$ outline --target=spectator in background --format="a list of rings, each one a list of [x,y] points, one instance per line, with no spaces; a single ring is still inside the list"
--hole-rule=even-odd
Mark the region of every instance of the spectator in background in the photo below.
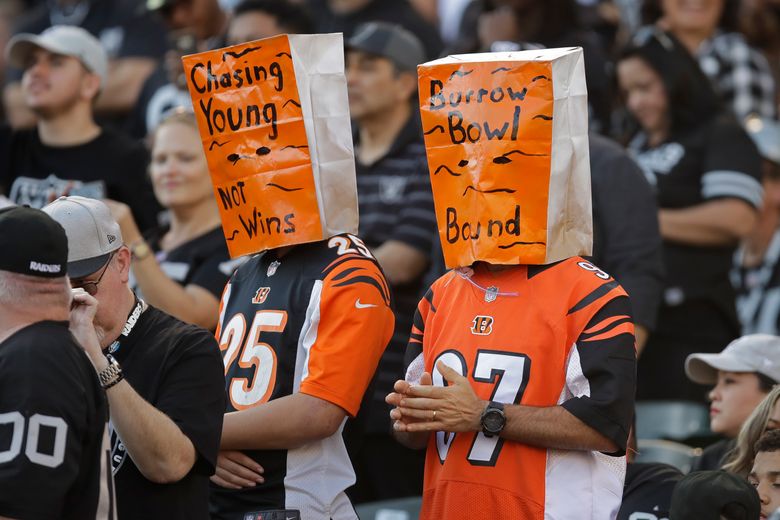
[[[244,0],[238,4],[232,14],[227,33],[227,45],[233,45],[286,33],[291,34],[309,34],[314,32],[314,26],[307,10],[303,7],[284,0]]]
[[[132,254],[123,242],[120,229],[103,202],[81,197],[61,197],[45,207],[44,211],[64,227],[68,238],[68,270],[74,290],[71,314],[71,332],[87,353],[106,393],[110,409],[111,462],[115,480],[119,518],[208,520],[208,478],[214,471],[225,403],[223,367],[216,340],[206,330],[181,322],[139,299],[128,286]]]
[[[12,36],[12,32],[14,22],[22,11],[23,7],[21,0],[8,0],[0,3],[0,48],[4,49]],[[7,80],[7,71],[8,65],[6,61],[4,53],[0,53],[0,84],[5,85]],[[8,121],[5,115],[5,107],[3,103],[0,103],[0,123],[4,124]]]
[[[408,0],[304,0],[310,7],[317,33],[343,32],[346,39],[352,36],[357,26],[369,22],[380,21],[399,25],[413,33],[422,43],[425,48],[425,61],[439,57],[443,47],[439,34],[435,27],[424,20],[416,10],[409,4]]]
[[[694,460],[693,470],[713,470],[721,468],[727,459],[727,455],[735,447],[735,440],[747,418],[780,380],[780,337],[761,334],[755,334],[742,337],[732,342],[719,354],[691,354],[685,362],[686,373],[691,380],[700,384],[715,385],[709,393],[710,405],[710,428],[712,432],[724,436],[724,439],[706,448],[700,457]]]
[[[0,132],[0,184],[13,202],[39,208],[61,195],[70,194],[101,198],[109,197],[129,205],[140,228],[144,231],[155,224],[158,209],[145,173],[148,162],[148,153],[141,143],[135,142],[113,130],[99,127],[93,116],[93,102],[106,82],[109,71],[107,56],[99,41],[82,28],[67,26],[55,26],[38,35],[21,33],[13,38],[6,49],[9,62],[24,69],[22,87],[26,106],[37,115],[36,128]]]
[[[171,49],[166,52],[164,58],[144,83],[129,122],[129,131],[134,137],[142,138],[159,124],[165,114],[176,108],[184,108],[191,109],[192,105],[181,61],[182,56],[225,46],[225,33],[229,18],[228,13],[222,8],[217,0],[146,0],[146,7],[163,21],[168,30]]]
[[[607,134],[609,129],[612,104],[610,70],[602,42],[596,33],[583,27],[580,22],[575,0],[478,0],[479,7],[469,6],[463,27],[464,31],[476,31],[476,37],[467,33],[460,35],[463,42],[471,42],[471,46],[456,46],[455,52],[513,51],[529,49],[580,46],[584,48],[585,69],[588,88],[589,118],[591,131]]]
[[[109,200],[105,201],[120,226],[123,237],[133,256],[131,286],[137,286],[139,295],[149,303],[179,319],[212,330],[216,328],[219,311],[219,299],[233,268],[222,231],[219,213],[194,114],[190,112],[175,112],[164,119],[152,135],[152,155],[149,169],[155,194],[159,203],[170,212],[170,222],[167,226],[154,229],[143,237],[128,207],[124,204]]]
[[[748,41],[751,46],[761,51],[767,60],[774,79],[775,85],[780,85],[780,0],[746,0],[740,3],[740,26]],[[780,104],[780,93],[776,87],[776,95],[775,102]]]
[[[747,235],[735,256],[734,267],[731,272],[732,282],[737,292],[737,309],[742,326],[743,334],[762,333],[780,335],[780,123],[770,120],[751,117],[744,126],[756,145],[763,159],[763,179],[764,197],[758,220],[752,231]]]
[[[750,472],[755,456],[754,446],[761,436],[768,431],[780,429],[780,407],[777,403],[780,399],[780,386],[776,385],[752,412],[741,428],[733,450],[728,454],[722,469],[746,478]]]
[[[659,223],[663,244],[667,283],[656,330],[649,340],[638,366],[637,399],[678,399],[703,400],[702,388],[688,382],[683,371],[684,361],[691,352],[716,352],[739,335],[734,292],[728,276],[737,242],[753,228],[762,194],[759,178],[760,160],[754,145],[739,124],[719,109],[716,95],[690,55],[674,37],[661,32],[650,34],[646,43],[625,49],[617,64],[618,80],[627,108],[637,127],[630,135],[629,149],[656,191],[659,209]]]
[[[761,518],[764,519],[780,508],[780,487],[778,487],[778,474],[780,474],[780,431],[768,431],[755,443],[754,450],[756,454],[749,476],[748,481],[757,491],[761,505]]]
[[[114,518],[111,476],[107,467],[106,423],[108,411],[105,397],[89,361],[68,330],[71,295],[67,277],[68,241],[63,228],[40,210],[16,207],[0,211],[0,303],[3,309],[0,313],[0,416],[2,420],[2,456],[0,460],[0,518],[54,518],[75,520],[90,518]]]
[[[759,512],[763,511],[756,493],[744,479],[722,471],[700,471],[686,475],[678,482],[673,493],[669,517],[670,520],[755,520],[759,518]]]
[[[350,111],[353,121],[360,223],[360,234],[382,267],[394,293],[396,322],[393,337],[381,360],[367,397],[368,401],[355,422],[349,424],[354,436],[351,448],[358,483],[350,495],[357,503],[421,494],[424,454],[401,447],[392,437],[388,406],[384,400],[404,371],[404,354],[417,302],[421,293],[423,276],[429,265],[429,256],[436,237],[436,223],[425,151],[416,104],[417,83],[416,66],[424,60],[424,50],[419,40],[410,32],[397,25],[375,22],[359,26],[346,45],[346,70]]]
[[[589,150],[593,204],[594,239],[592,261],[615,278],[629,295],[634,319],[637,356],[641,355],[649,334],[655,327],[663,286],[663,269],[662,246],[657,217],[658,210],[652,190],[638,166],[619,145],[604,137],[592,133],[589,137]]]
[[[759,51],[749,46],[743,35],[737,32],[738,14],[738,0],[709,0],[695,3],[684,0],[647,0],[643,7],[644,23],[653,23],[657,26],[641,28],[637,35],[640,42],[657,29],[670,31],[694,57],[724,103],[740,121],[752,113],[772,119],[777,115],[776,96],[776,86],[766,59]]]
[[[15,29],[15,33],[31,33],[38,34],[55,25],[74,25],[82,28],[98,38],[110,60],[101,93],[95,104],[95,113],[102,117],[123,116],[129,113],[136,103],[145,80],[152,72],[167,47],[164,28],[141,9],[138,9],[137,0],[52,0],[41,3],[27,16],[21,20]],[[20,75],[14,72],[4,90],[4,100],[9,121],[15,128],[34,127],[36,113],[26,104]]]

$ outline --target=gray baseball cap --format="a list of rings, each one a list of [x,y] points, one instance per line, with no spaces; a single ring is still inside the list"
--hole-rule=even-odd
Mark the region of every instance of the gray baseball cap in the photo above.
[[[370,22],[358,26],[353,35],[346,43],[347,50],[351,49],[358,50],[386,58],[393,62],[400,70],[415,71],[417,66],[425,60],[425,50],[419,39],[409,31],[398,25],[382,22]]]
[[[99,270],[108,261],[110,254],[122,246],[123,241],[119,225],[112,216],[108,207],[102,201],[79,196],[62,196],[41,209],[64,227],[68,240],[68,275],[74,279],[82,278]]]
[[[688,378],[697,383],[704,384],[716,384],[718,371],[741,372],[755,372],[763,374],[776,382],[780,382],[780,337],[767,334],[753,334],[741,337],[729,343],[722,352],[715,354],[698,353],[689,355],[685,363],[685,370]]]
[[[754,115],[750,115],[745,121],[745,128],[755,144],[761,156],[765,159],[780,165],[780,122],[770,119],[764,118]]]
[[[101,87],[105,85],[108,72],[108,57],[99,40],[84,29],[76,26],[56,25],[45,30],[39,35],[28,33],[20,33],[11,38],[6,48],[6,58],[13,67],[24,68],[31,53],[37,48],[41,48],[56,54],[71,56],[79,59],[88,70],[101,78]]]

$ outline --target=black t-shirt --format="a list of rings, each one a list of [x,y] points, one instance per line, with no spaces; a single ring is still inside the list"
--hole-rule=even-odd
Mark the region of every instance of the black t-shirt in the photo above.
[[[0,344],[0,516],[34,520],[95,518],[100,502],[109,498],[101,495],[101,483],[106,490],[110,481],[106,462],[107,448],[104,444],[107,415],[105,396],[100,386],[92,364],[70,334],[67,322],[41,321],[19,330]]]
[[[655,325],[663,284],[663,260],[657,214],[658,210],[652,191],[641,171],[620,146],[604,137],[593,134],[589,136],[593,209],[594,238],[592,259],[594,264],[610,274],[617,280],[630,296],[634,319],[639,324],[652,330]]]
[[[659,463],[632,463],[627,467],[622,504],[616,520],[668,520],[672,492],[677,482],[683,477],[683,473],[673,466]]]
[[[231,261],[229,255],[222,230],[218,227],[177,247],[169,252],[161,251],[160,242],[168,228],[158,228],[147,234],[146,239],[155,253],[156,258],[162,270],[170,278],[183,286],[193,284],[210,291],[216,298],[220,298],[225,285],[240,261]]]
[[[197,453],[197,460],[192,470],[180,481],[170,484],[156,484],[145,478],[140,472],[125,449],[116,431],[111,427],[111,458],[116,486],[119,519],[208,519],[208,477],[213,474],[219,446],[225,402],[223,367],[220,353],[214,337],[204,329],[184,323],[151,306],[139,316],[128,337],[122,337],[108,349],[120,363],[126,379],[136,392],[149,403],[172,419],[193,444]]]
[[[13,131],[7,129],[0,132],[0,185],[13,202],[39,208],[63,194],[78,195],[94,198],[111,198],[129,205],[140,228],[147,229],[155,225],[159,208],[146,173],[149,160],[149,153],[140,142],[134,141],[110,129],[104,129],[98,137],[81,145],[66,147],[52,147],[42,143],[36,129]]]
[[[734,198],[742,200],[754,207],[760,207],[762,200],[762,188],[760,182],[760,157],[753,143],[743,129],[733,120],[725,116],[719,116],[688,132],[673,136],[661,145],[651,148],[646,145],[644,134],[639,134],[629,146],[642,170],[656,190],[658,205],[660,209],[679,209],[691,207],[719,198]],[[724,319],[733,325],[734,330],[738,330],[734,300],[734,292],[728,280],[735,246],[700,246],[673,242],[665,240],[663,244],[667,283],[663,302],[670,307],[690,302],[698,302],[713,306],[720,312],[716,319]],[[662,329],[665,323],[658,323]]]
[[[722,439],[705,448],[701,454],[693,460],[691,471],[697,471],[720,470],[727,461],[730,454],[736,445],[736,439]]]

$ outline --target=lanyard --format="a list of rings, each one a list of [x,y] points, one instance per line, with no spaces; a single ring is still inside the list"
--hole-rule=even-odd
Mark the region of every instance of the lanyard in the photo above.
[[[109,346],[108,351],[109,354],[114,354],[120,349],[122,338],[127,338],[135,326],[140,316],[147,309],[147,304],[141,299],[135,296],[135,304],[126,321],[118,338]]]

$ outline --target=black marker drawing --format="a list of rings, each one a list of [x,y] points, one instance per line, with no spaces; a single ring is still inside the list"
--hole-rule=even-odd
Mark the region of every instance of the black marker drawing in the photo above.
[[[209,152],[210,150],[211,152],[215,145],[219,147],[221,147],[230,142],[232,140],[223,141],[225,142],[220,143],[215,140],[213,140],[210,145],[209,148]]]
[[[491,70],[491,74],[495,74],[501,71],[508,71],[512,70],[506,67],[500,67],[496,69],[492,71]]]
[[[290,54],[286,52],[281,52],[277,54],[276,53],[276,57],[279,57],[286,56],[291,59],[292,58]]]
[[[249,47],[237,53],[232,51],[227,51],[223,53],[222,58],[222,62],[226,61],[227,56],[230,56],[236,59],[238,59],[250,53],[262,49],[259,45],[258,47]]]
[[[507,164],[513,161],[509,156],[513,154],[519,154],[524,156],[533,157],[541,157],[548,156],[548,154],[535,154],[527,153],[521,150],[513,150],[504,154],[493,159],[493,163],[498,164]]]
[[[544,75],[538,75],[532,79],[532,83],[538,81],[536,80],[541,80],[543,79],[549,81],[551,79]]]
[[[306,145],[286,145],[288,146],[284,146],[281,150],[284,150],[289,148],[298,149],[304,149],[309,147]]]
[[[511,244],[505,245],[499,245],[498,247],[502,249],[506,249],[519,245],[546,245],[546,243],[544,242],[526,242],[518,241]]]
[[[227,159],[233,163],[234,167],[238,161],[242,159],[248,159],[252,157],[238,154],[234,153],[227,156]]]
[[[238,230],[234,230],[231,235],[230,237],[226,237],[227,242],[228,241],[231,241],[235,239],[236,235],[239,233]]]
[[[464,160],[459,161],[458,166],[461,167],[465,166],[469,164],[469,161],[464,159]]]
[[[472,73],[473,71],[474,70],[463,71],[459,69],[455,71],[450,75],[449,80],[453,80],[451,79],[456,76],[460,77],[464,77]]]
[[[498,193],[514,193],[517,191],[513,189],[504,189],[500,188],[487,190],[481,190],[472,186],[468,186],[464,191],[462,195],[463,197],[467,194],[469,190],[473,190],[473,191],[485,194]]]
[[[437,125],[432,128],[426,132],[424,132],[424,135],[428,135],[433,133],[434,132],[438,131],[439,132],[445,132],[445,128],[441,125]]]
[[[452,176],[453,176],[457,177],[462,175],[462,173],[452,171],[448,166],[444,165],[440,165],[435,169],[434,174],[435,175],[439,173],[442,169],[444,170]]]
[[[304,188],[287,188],[277,184],[273,183],[268,183],[267,186],[276,188],[282,190],[286,192],[293,192],[302,190]]]
[[[256,154],[260,156],[261,156],[269,154],[271,152],[270,148],[263,146],[258,148],[257,147]]]
[[[554,117],[550,116],[540,114],[535,116],[531,119],[540,119],[544,120],[549,121],[553,120],[553,118]]]
[[[284,107],[285,109],[288,104],[292,104],[299,108],[301,108],[301,106],[299,103],[292,99],[288,99],[283,105],[283,109]]]

